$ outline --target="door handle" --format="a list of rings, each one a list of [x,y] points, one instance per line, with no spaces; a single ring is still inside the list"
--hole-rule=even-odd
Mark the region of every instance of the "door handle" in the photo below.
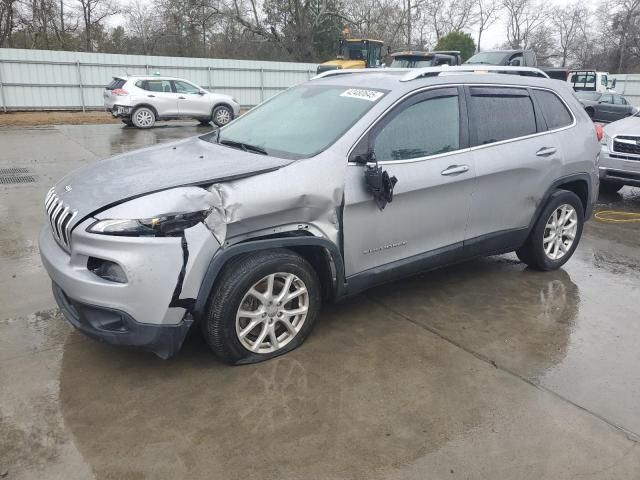
[[[464,173],[468,171],[470,166],[466,165],[452,165],[441,171],[441,175],[445,176],[452,175],[456,175]]]
[[[148,98],[155,98],[155,95],[150,95],[152,94],[146,96],[150,97]]]
[[[186,99],[186,97],[181,96],[179,97],[177,98],[179,99]]]
[[[537,156],[547,156],[555,154],[557,151],[557,149],[553,147],[544,147],[539,149],[536,153]]]

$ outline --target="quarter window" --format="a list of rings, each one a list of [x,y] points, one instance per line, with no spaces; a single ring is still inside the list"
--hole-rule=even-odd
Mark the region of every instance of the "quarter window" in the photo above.
[[[563,102],[552,92],[543,90],[533,90],[533,94],[537,101],[541,109],[547,125],[547,129],[551,130],[564,127],[572,124],[573,118]]]
[[[482,145],[534,134],[537,130],[535,114],[532,102],[526,90],[515,88],[501,88],[479,87],[470,89],[470,105],[472,125],[476,133],[476,139],[475,144]]]
[[[374,141],[373,150],[378,161],[412,159],[456,150],[460,147],[459,105],[457,96],[446,96],[428,99],[414,104],[407,107],[398,114],[378,132]]]

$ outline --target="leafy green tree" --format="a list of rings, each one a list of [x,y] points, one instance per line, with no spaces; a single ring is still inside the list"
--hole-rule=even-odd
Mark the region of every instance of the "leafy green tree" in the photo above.
[[[440,38],[436,45],[435,50],[457,50],[461,52],[462,60],[465,61],[475,53],[475,43],[472,37],[467,33],[460,31],[453,31],[448,34]]]

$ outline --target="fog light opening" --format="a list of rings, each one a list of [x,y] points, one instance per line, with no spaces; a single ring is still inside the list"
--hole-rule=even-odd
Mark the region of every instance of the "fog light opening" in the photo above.
[[[105,280],[117,283],[127,283],[127,278],[123,269],[117,263],[107,260],[101,259],[94,257],[89,257],[86,268],[99,277]]]

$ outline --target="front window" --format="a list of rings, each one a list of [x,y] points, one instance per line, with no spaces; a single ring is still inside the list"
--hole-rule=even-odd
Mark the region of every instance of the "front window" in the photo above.
[[[183,81],[174,81],[175,88],[177,93],[190,94],[196,94],[200,92],[200,89],[191,84],[188,83]]]
[[[252,147],[247,150],[261,150],[270,155],[293,159],[311,157],[326,149],[338,139],[385,95],[386,91],[366,88],[354,88],[346,86],[334,86],[306,84],[288,90],[257,107],[222,129],[218,140],[215,135],[208,135],[203,139],[240,148]]]

